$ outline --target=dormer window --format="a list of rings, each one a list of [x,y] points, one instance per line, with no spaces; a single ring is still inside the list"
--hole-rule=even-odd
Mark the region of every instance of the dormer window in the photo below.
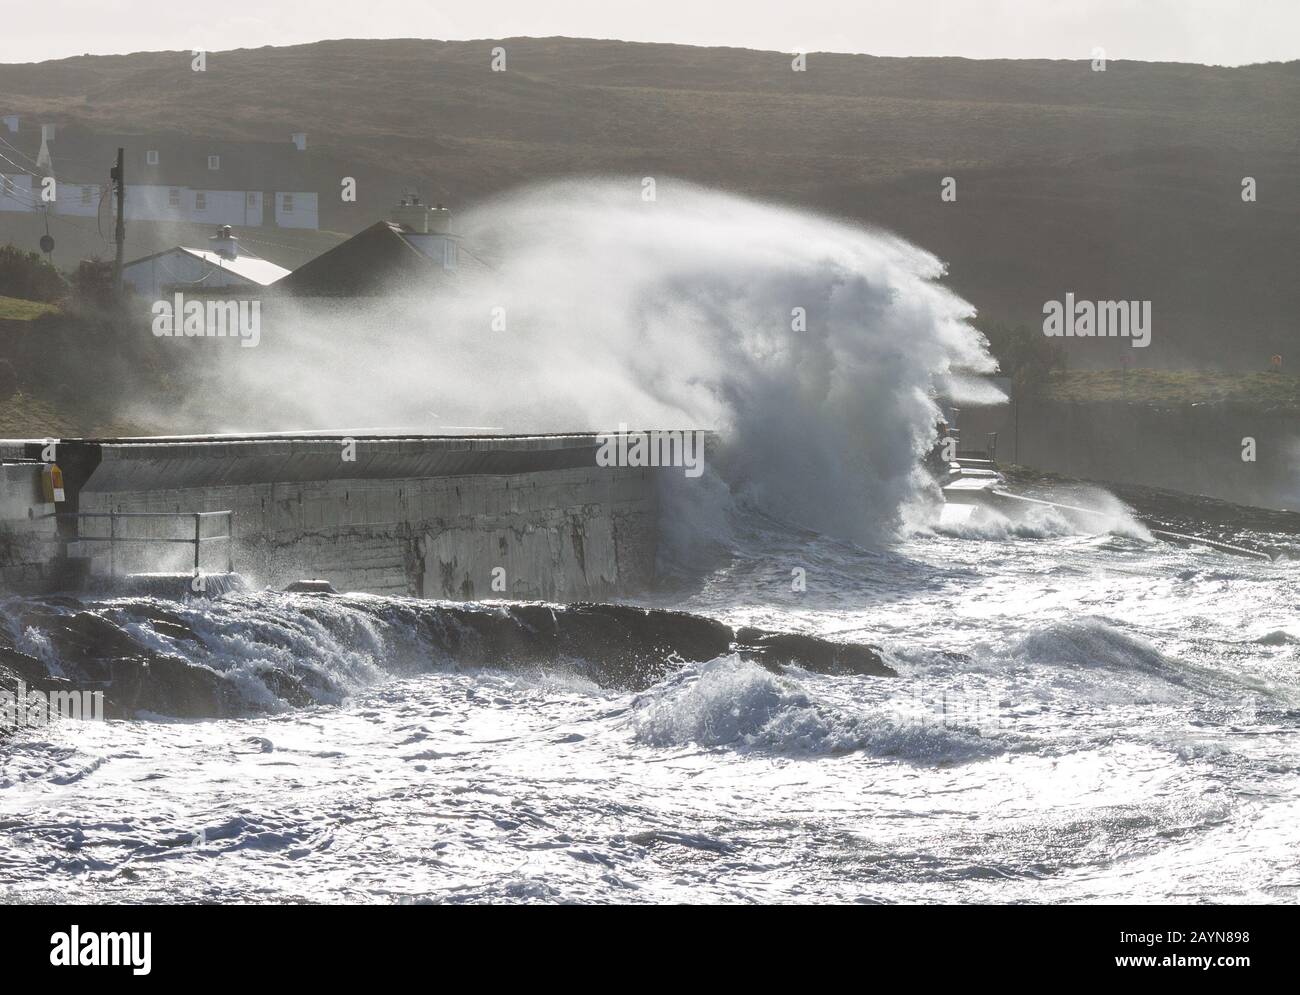
[[[146,153],[146,164],[152,166],[156,166],[159,164],[160,160],[159,152],[156,150],[148,150]]]
[[[207,163],[209,171],[218,171],[220,168],[220,155],[209,155],[207,158]]]

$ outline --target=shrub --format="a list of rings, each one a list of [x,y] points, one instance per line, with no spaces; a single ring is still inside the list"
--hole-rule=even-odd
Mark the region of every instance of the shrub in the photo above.
[[[101,309],[110,307],[114,297],[112,280],[113,262],[93,258],[89,260],[82,260],[72,279],[72,284],[75,296],[81,305]]]
[[[980,328],[988,340],[991,354],[997,359],[1003,375],[1010,377],[1018,389],[1032,391],[1044,387],[1048,381],[1050,374],[1065,367],[1065,355],[1059,341],[1044,336],[1040,330],[1024,325],[1011,326],[993,322]]]
[[[68,290],[65,282],[55,267],[35,252],[23,250],[11,245],[0,246],[0,295],[50,303],[60,300]]]

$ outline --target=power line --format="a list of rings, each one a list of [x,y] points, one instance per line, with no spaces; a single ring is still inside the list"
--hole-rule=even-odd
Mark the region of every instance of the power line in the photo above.
[[[60,162],[85,163],[103,163],[102,157],[78,156],[63,154],[57,156]],[[36,169],[43,169],[39,162],[31,157],[6,139],[0,136],[0,144],[4,145],[27,161],[32,163]]]
[[[0,159],[2,159],[23,175],[28,175],[32,172],[26,167],[20,165],[1,153],[0,154]]]
[[[7,140],[0,136],[0,143],[2,143],[21,157],[32,163],[38,169],[42,168],[38,162],[27,155]]]

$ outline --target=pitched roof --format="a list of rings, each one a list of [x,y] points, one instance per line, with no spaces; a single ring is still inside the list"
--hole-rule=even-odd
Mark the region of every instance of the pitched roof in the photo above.
[[[376,296],[447,279],[452,276],[439,262],[431,259],[408,242],[401,226],[390,221],[380,221],[300,267],[275,285],[277,290],[300,296]]]
[[[243,255],[230,259],[213,252],[196,248],[180,247],[180,250],[213,266],[231,272],[240,277],[263,286],[268,286],[289,275],[291,271],[259,257]]]
[[[291,271],[259,257],[244,255],[231,259],[203,249],[178,246],[126,262],[124,268],[178,252],[186,253],[212,266],[232,273],[244,280],[262,286],[268,286],[287,276]]]

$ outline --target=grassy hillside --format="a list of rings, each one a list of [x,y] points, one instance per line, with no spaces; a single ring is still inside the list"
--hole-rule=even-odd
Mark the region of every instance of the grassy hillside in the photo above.
[[[58,309],[57,305],[4,296],[0,296],[0,321],[31,321],[45,314],[56,313]]]
[[[1053,374],[1048,395],[1055,399],[1073,402],[1100,402],[1129,401],[1162,405],[1209,404],[1219,403],[1249,408],[1300,413],[1300,376],[1284,373],[1229,374],[1181,371],[1130,370],[1126,373],[1119,371],[1075,371]]]
[[[1300,62],[1235,68],[1116,61],[1093,73],[1087,62],[883,58],[812,53],[805,72],[792,72],[788,53],[553,38],[471,42],[351,41],[210,53],[206,73],[192,73],[188,52],[144,53],[0,67],[0,104],[29,122],[76,123],[123,139],[158,132],[277,141],[305,130],[326,226],[354,232],[382,215],[405,187],[459,208],[522,182],[577,172],[680,176],[893,228],[950,261],[950,284],[994,321],[1037,323],[1044,302],[1072,290],[1079,298],[1152,300],[1155,329],[1142,363],[1167,368],[1190,364],[1252,370],[1299,339],[1300,169],[1295,122],[1300,119]],[[1066,342],[1076,367],[1117,366],[1121,344],[1095,340]],[[335,198],[342,175],[359,179],[359,201],[345,205]],[[1258,202],[1241,202],[1242,176],[1258,180]],[[507,72],[489,69],[493,45],[507,49]],[[940,201],[940,180],[957,178],[957,202]],[[0,214],[0,241],[11,222]]]
[[[50,403],[18,392],[7,400],[0,401],[0,438],[18,439],[22,438],[71,437],[84,434],[76,420],[58,412]]]

